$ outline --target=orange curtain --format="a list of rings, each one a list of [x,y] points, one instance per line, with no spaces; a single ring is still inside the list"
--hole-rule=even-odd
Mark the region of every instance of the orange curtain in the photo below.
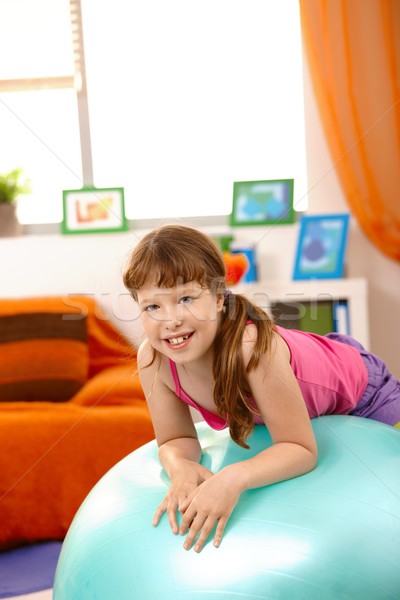
[[[299,0],[303,41],[324,129],[334,165],[349,205],[363,230],[370,240],[388,256],[400,261],[400,0]]]

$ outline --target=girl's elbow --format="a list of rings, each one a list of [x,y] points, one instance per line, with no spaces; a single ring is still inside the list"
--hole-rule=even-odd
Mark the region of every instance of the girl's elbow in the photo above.
[[[312,450],[308,450],[308,459],[307,464],[308,462],[308,467],[307,472],[310,472],[315,469],[318,463],[318,452],[316,448]]]
[[[301,467],[303,474],[310,472],[316,468],[318,461],[318,449],[316,444],[313,443],[309,444],[301,444],[301,448],[302,452],[298,455],[301,462]]]

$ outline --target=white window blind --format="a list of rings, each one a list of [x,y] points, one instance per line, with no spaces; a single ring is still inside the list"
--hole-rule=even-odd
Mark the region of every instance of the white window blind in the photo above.
[[[28,81],[56,79],[63,86],[73,86],[74,74],[73,42],[71,33],[70,6],[69,0],[0,0],[0,55],[2,59],[0,63],[0,89],[12,88],[13,81],[15,90],[16,80]]]
[[[60,221],[62,217],[62,207],[59,190],[82,186],[80,127],[77,103],[77,96],[82,88],[83,72],[79,16],[79,0],[0,0],[0,127],[3,142],[0,146],[0,169],[5,171],[17,166],[23,168],[31,180],[32,195],[21,197],[18,204],[19,218],[24,223],[43,223]]]

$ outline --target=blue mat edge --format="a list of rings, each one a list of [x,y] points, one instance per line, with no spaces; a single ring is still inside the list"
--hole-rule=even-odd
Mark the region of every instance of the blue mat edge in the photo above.
[[[8,598],[26,594],[30,594],[48,589],[52,589],[54,580],[54,575],[62,545],[62,541],[51,541],[27,545],[0,552],[0,598]],[[36,581],[29,580],[29,574],[27,572],[39,562],[43,568],[39,571],[35,571],[37,577]],[[10,571],[10,566],[15,562],[12,574]],[[27,581],[19,581],[25,577]],[[43,558],[46,564],[43,566]]]

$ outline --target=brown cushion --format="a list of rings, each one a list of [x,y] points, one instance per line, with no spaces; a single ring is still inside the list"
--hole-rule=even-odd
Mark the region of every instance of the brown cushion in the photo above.
[[[0,316],[0,401],[48,401],[61,402],[69,400],[82,386],[87,381],[89,365],[87,338],[86,316],[67,315],[63,312],[36,312],[22,312],[18,314],[4,314]]]

